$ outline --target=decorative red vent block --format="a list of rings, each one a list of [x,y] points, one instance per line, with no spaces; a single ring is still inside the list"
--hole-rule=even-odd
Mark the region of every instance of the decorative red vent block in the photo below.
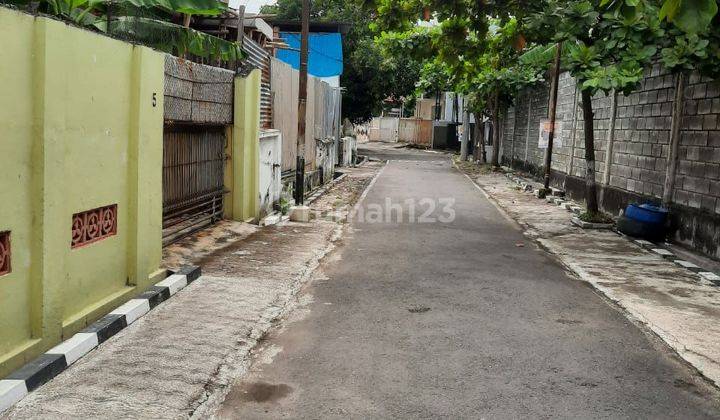
[[[7,274],[11,272],[11,252],[10,235],[10,231],[0,232],[0,276]]]
[[[117,233],[117,204],[112,205],[74,214],[72,221],[72,231],[71,248],[78,248],[101,240],[114,235]]]

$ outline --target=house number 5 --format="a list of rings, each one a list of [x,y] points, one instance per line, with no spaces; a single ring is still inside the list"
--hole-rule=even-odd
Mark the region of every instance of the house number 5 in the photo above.
[[[156,93],[153,93],[152,96],[152,106],[155,107],[156,107],[157,102]]]

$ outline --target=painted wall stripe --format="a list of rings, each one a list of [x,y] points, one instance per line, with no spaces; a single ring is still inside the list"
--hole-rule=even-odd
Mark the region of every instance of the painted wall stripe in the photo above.
[[[704,279],[713,282],[720,282],[720,276],[719,276],[712,272],[699,272],[698,274]]]
[[[175,274],[186,275],[188,283],[190,283],[198,279],[201,275],[201,268],[198,266],[185,266],[178,270]]]
[[[112,314],[108,314],[102,318],[81,331],[83,333],[96,333],[98,338],[98,342],[101,343],[105,341],[127,326],[124,315]]]
[[[0,414],[22,399],[27,394],[56,376],[87,353],[141,317],[153,308],[202,275],[199,267],[187,266],[148,289],[136,298],[127,302],[70,338],[9,375],[6,379],[0,380]]]
[[[150,306],[147,299],[132,299],[110,313],[113,314],[124,315],[125,317],[126,325],[130,325],[150,310]]]
[[[674,263],[689,270],[696,272],[698,272],[702,270],[700,267],[695,264],[688,261],[682,260],[675,260]]]
[[[98,338],[96,333],[77,333],[72,337],[59,345],[51,349],[46,353],[51,354],[61,354],[65,356],[66,365],[68,366],[99,345]]]
[[[0,413],[15,404],[27,395],[28,391],[24,380],[14,380],[7,379],[3,380],[0,380]]]
[[[64,355],[60,354],[48,354],[46,353],[28,363],[20,369],[9,375],[7,379],[23,380],[29,392],[45,383],[64,370],[67,366]]]
[[[653,252],[664,257],[671,257],[675,255],[671,252],[667,250],[660,248],[656,248],[651,250]]]
[[[186,275],[175,274],[170,276],[164,280],[156,284],[156,286],[167,287],[171,296],[173,295],[183,288],[188,284]]]
[[[166,300],[170,297],[170,293],[168,288],[155,285],[152,286],[142,294],[138,296],[138,299],[147,299],[151,308],[153,308],[159,304]]]

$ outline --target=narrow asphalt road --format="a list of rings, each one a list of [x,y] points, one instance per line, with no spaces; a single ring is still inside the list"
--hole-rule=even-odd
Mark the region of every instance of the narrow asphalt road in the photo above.
[[[652,336],[644,332],[582,282],[569,277],[553,259],[524,238],[520,230],[494,207],[473,184],[453,168],[446,155],[385,148],[371,153],[389,161],[363,202],[364,220],[357,218],[343,244],[323,269],[329,279],[317,282],[306,291],[313,298],[306,315],[267,338],[268,360],[258,361],[244,382],[235,385],[217,416],[225,418],[718,418],[718,394]],[[389,221],[386,208],[380,223],[374,204],[385,208],[387,201],[403,206],[403,221],[395,208]],[[452,199],[453,221],[418,220],[429,207],[438,204],[428,219],[450,216],[445,199]],[[415,221],[409,220],[409,208],[415,208]]]

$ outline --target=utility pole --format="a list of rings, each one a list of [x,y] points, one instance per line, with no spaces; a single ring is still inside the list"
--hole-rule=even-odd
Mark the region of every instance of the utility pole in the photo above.
[[[463,128],[463,133],[461,139],[461,144],[460,161],[466,161],[468,157],[469,141],[470,136],[469,119],[469,110],[466,105],[466,99],[467,98],[463,97],[463,110],[462,114],[463,118],[462,122]]]
[[[309,30],[310,0],[302,0],[302,6],[301,29],[301,44],[300,59],[299,82],[298,121],[298,130],[296,148],[297,157],[296,162],[295,202],[298,207],[304,204],[305,147],[306,127],[307,94],[308,72],[308,46]]]
[[[552,159],[553,144],[554,140],[556,116],[560,69],[560,61],[562,46],[562,42],[557,43],[554,59],[553,72],[550,95],[549,112],[549,128],[548,143],[544,159],[544,190],[546,194],[549,188]]]

